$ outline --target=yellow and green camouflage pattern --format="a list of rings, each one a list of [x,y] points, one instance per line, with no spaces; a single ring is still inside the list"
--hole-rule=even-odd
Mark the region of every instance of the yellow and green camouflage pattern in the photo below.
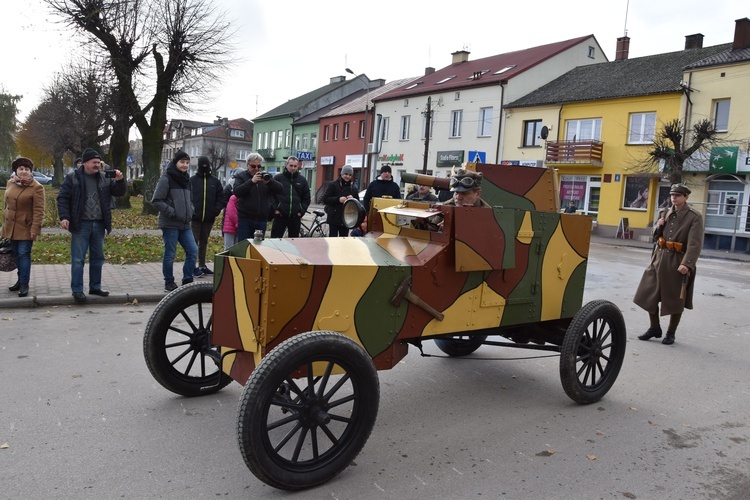
[[[406,353],[408,340],[556,322],[571,318],[581,308],[591,228],[590,217],[558,213],[555,178],[553,170],[519,166],[476,165],[484,174],[482,198],[494,208],[456,207],[374,198],[369,219],[370,231],[365,237],[246,240],[215,257],[212,343],[238,352],[226,355],[223,370],[243,385],[263,356],[282,341],[307,331],[325,330],[339,332],[359,343],[372,357],[378,369],[392,368]],[[443,315],[441,320],[426,309],[407,300],[394,301],[394,297],[407,280],[411,281],[409,292]],[[440,232],[414,228],[412,221],[443,219]]]

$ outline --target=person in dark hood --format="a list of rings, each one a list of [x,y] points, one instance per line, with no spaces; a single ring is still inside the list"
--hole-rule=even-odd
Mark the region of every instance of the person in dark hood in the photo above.
[[[178,288],[174,278],[173,269],[177,243],[179,242],[185,252],[185,261],[183,267],[182,285],[186,285],[193,282],[198,249],[191,227],[191,221],[194,211],[193,204],[191,198],[189,169],[190,161],[189,155],[179,149],[168,165],[165,174],[158,180],[152,199],[153,206],[159,211],[158,226],[162,231],[164,246],[162,269],[165,282],[165,291],[170,292]]]
[[[329,184],[325,191],[323,199],[329,227],[329,237],[348,236],[348,228],[344,225],[343,216],[343,211],[344,203],[349,199],[354,198],[358,200],[358,194],[353,184],[353,169],[350,165],[346,165],[342,168],[340,177]]]
[[[194,209],[191,226],[195,239],[198,245],[198,265],[195,269],[194,276],[198,277],[204,274],[210,275],[214,273],[206,266],[206,252],[211,231],[215,220],[227,203],[220,180],[213,176],[209,158],[201,155],[198,159],[198,167],[195,175],[190,178],[190,187]]]
[[[311,202],[311,197],[309,185],[305,177],[298,172],[299,166],[299,159],[291,155],[287,160],[284,171],[273,178],[282,185],[282,191],[276,195],[276,199],[273,224],[271,232],[271,238],[281,238],[287,230],[289,237],[299,237],[302,217],[306,212]]]
[[[379,178],[370,183],[364,196],[363,204],[366,211],[369,213],[370,205],[371,198],[386,197],[396,199],[401,199],[401,194],[400,189],[397,183],[393,181],[392,174],[392,168],[388,165],[382,165]]]

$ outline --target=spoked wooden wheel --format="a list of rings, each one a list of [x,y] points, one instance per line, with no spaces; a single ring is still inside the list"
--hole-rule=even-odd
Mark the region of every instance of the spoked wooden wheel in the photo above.
[[[375,423],[379,402],[379,386],[376,370],[369,355],[351,339],[334,332],[311,332],[290,338],[271,351],[256,368],[246,385],[240,402],[238,420],[238,440],[243,457],[250,470],[262,481],[277,488],[292,490],[308,488],[327,481],[346,468],[363,448]]]
[[[563,340],[560,361],[560,374],[563,387],[567,395],[576,402],[586,404],[598,401],[607,393],[614,383],[618,375],[624,359],[626,342],[626,330],[624,320],[620,311],[615,305],[607,301],[599,300],[587,303],[578,312],[569,326]]]
[[[215,393],[230,383],[232,379],[223,373],[218,366],[218,347],[211,345],[212,305],[212,295],[213,287],[211,283],[195,283],[178,288],[166,296],[155,309],[146,328],[143,345],[145,361],[151,373],[160,384],[172,392],[185,396],[196,396]]]

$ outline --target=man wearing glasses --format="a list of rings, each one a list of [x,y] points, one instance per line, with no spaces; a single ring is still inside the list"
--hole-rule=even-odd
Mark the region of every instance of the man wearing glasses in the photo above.
[[[457,170],[455,174],[450,180],[451,192],[453,192],[453,198],[443,204],[447,206],[460,206],[483,207],[490,208],[490,205],[485,202],[481,199],[481,183],[483,175],[470,170],[461,168]]]
[[[250,153],[247,158],[247,171],[235,175],[233,193],[236,197],[237,214],[238,218],[237,225],[237,242],[252,237],[256,230],[261,230],[265,234],[273,201],[273,196],[282,193],[282,185],[270,175],[261,171],[262,157],[259,153]]]

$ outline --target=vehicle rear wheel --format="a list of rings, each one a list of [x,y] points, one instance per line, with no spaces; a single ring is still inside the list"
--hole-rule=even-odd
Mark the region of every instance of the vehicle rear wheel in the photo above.
[[[560,361],[560,374],[563,387],[567,395],[574,401],[581,404],[588,404],[598,401],[607,393],[614,383],[618,375],[624,359],[626,344],[626,329],[623,317],[619,309],[609,301],[597,300],[585,304],[574,317],[565,334],[562,345]]]
[[[166,296],[157,306],[148,322],[144,336],[143,346],[145,361],[153,377],[165,388],[177,394],[190,397],[215,393],[230,383],[232,379],[221,371],[215,359],[218,359],[218,347],[211,345],[212,305],[213,287],[211,283],[193,283],[179,288]]]
[[[351,339],[335,332],[309,332],[288,339],[272,350],[254,370],[243,391],[238,410],[238,439],[241,452],[247,466],[261,481],[280,489],[299,490],[324,483],[345,469],[363,448],[374,426],[379,404],[379,386],[377,372],[369,355]]]
[[[486,339],[488,335],[482,335],[478,336],[456,336],[448,338],[435,339],[436,346],[446,354],[452,357],[457,357],[469,355],[478,349]]]

